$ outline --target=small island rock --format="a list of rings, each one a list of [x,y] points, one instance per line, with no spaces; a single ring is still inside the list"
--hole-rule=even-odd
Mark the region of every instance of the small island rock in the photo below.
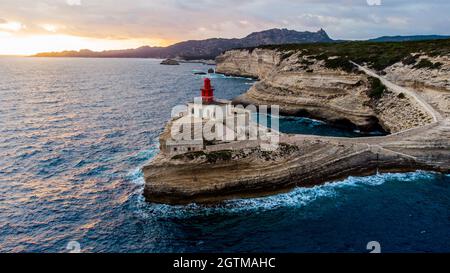
[[[166,59],[162,61],[161,64],[162,65],[179,65],[179,62],[173,59]]]

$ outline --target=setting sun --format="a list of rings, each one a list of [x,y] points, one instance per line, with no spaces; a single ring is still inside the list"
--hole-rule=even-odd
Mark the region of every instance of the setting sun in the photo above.
[[[21,36],[6,32],[0,32],[0,39],[1,49],[0,54],[5,55],[30,55],[42,52],[47,52],[69,50],[91,49],[97,51],[140,47],[144,45],[159,46],[164,46],[169,45],[167,41],[159,39],[125,39],[121,40],[113,39],[100,39],[72,36],[63,34],[41,35],[31,35]],[[52,25],[45,25],[48,31],[52,30],[56,32],[56,27]]]

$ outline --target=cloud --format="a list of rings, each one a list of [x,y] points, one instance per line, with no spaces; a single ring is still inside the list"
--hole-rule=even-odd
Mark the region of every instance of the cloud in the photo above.
[[[66,0],[66,3],[70,6],[80,6],[81,4],[81,0]]]
[[[0,23],[0,30],[10,31],[15,32],[17,32],[24,28],[24,26],[19,22],[7,22],[5,21],[4,23]]]
[[[390,25],[398,27],[406,27],[410,25],[409,22],[410,21],[406,18],[398,17],[387,17],[386,20]]]
[[[113,1],[95,0],[84,1],[80,0],[2,0],[2,14],[7,14],[13,22],[21,22],[22,26],[18,32],[23,33],[42,33],[47,34],[52,30],[69,35],[93,38],[108,39],[162,39],[170,41],[176,41],[214,37],[242,37],[254,31],[277,27],[285,27],[291,29],[315,31],[322,27],[335,39],[362,39],[386,35],[428,34],[426,33],[448,34],[450,1],[439,0],[419,1],[397,0],[384,1],[376,0],[213,0],[117,0]],[[44,27],[41,25],[64,26],[63,28]]]
[[[380,6],[382,4],[382,0],[366,0],[368,5],[373,6]]]
[[[49,32],[53,32],[54,33],[58,31],[60,29],[65,27],[57,25],[51,24],[43,24],[41,25],[40,25],[43,29]]]

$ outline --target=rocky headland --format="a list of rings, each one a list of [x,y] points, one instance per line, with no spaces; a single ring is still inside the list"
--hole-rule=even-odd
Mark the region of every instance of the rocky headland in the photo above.
[[[351,175],[370,175],[379,172],[403,172],[421,169],[446,173],[450,172],[450,105],[449,70],[450,40],[430,45],[426,42],[369,44],[353,43],[340,45],[263,47],[228,51],[217,58],[217,73],[258,78],[258,82],[246,93],[234,100],[235,104],[280,105],[283,114],[308,116],[347,126],[352,126],[368,131],[381,127],[391,134],[380,137],[346,138],[281,134],[279,149],[269,153],[260,149],[258,143],[247,143],[243,142],[205,146],[205,151],[172,156],[162,152],[143,168],[146,183],[144,194],[149,201],[175,204],[219,202],[227,199],[260,196],[285,191],[297,186],[311,186],[344,178]],[[167,126],[164,135],[168,135]]]
[[[217,72],[229,75],[238,75],[257,78],[260,80],[246,93],[234,99],[234,104],[280,105],[281,114],[304,116],[325,120],[332,124],[354,127],[364,131],[370,131],[381,128],[388,132],[393,133],[429,123],[433,118],[408,96],[393,93],[389,90],[376,95],[372,91],[378,87],[371,77],[349,64],[341,68],[336,66],[341,61],[337,55],[325,60],[322,55],[309,55],[303,51],[289,51],[285,52],[271,49],[258,48],[250,50],[231,50],[218,57]],[[441,81],[435,81],[445,88],[445,80],[446,71],[441,71]],[[427,74],[424,69],[419,69],[419,73]],[[397,75],[404,75],[400,70]],[[415,80],[420,79],[411,74]],[[396,77],[395,73],[389,76]],[[335,59],[337,64],[332,64]],[[425,78],[422,82],[428,82]],[[390,67],[386,71],[394,68]]]

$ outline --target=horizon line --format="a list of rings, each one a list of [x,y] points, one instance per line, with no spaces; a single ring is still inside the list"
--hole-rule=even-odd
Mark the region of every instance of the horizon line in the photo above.
[[[268,30],[272,30],[276,29],[281,30],[283,29],[288,30],[300,32],[310,32],[315,33],[312,31],[304,31],[292,29],[284,28],[273,28],[271,29],[267,29],[259,31],[253,32],[240,38],[230,38],[214,37],[202,39],[196,39],[182,40],[166,46],[153,46],[146,44],[140,45],[142,46],[124,48],[118,49],[111,49],[93,50],[88,48],[72,49],[66,49],[58,51],[44,51],[31,54],[0,54],[0,57],[32,57],[38,54],[45,53],[59,53],[69,51],[79,52],[83,50],[88,50],[97,53],[108,51],[135,50],[142,47],[161,48],[166,48],[172,46],[176,44],[185,42],[190,41],[202,41],[212,39],[242,39],[254,33],[263,32]],[[425,36],[436,36],[449,37],[450,39],[450,34],[411,34],[403,35],[399,34],[397,35],[383,35],[370,38],[348,39],[337,39],[339,38],[334,39],[330,38],[334,41],[350,41],[348,42],[357,41],[371,41],[369,40],[385,37],[394,37]],[[325,31],[328,34],[322,27],[319,30],[314,32]]]

